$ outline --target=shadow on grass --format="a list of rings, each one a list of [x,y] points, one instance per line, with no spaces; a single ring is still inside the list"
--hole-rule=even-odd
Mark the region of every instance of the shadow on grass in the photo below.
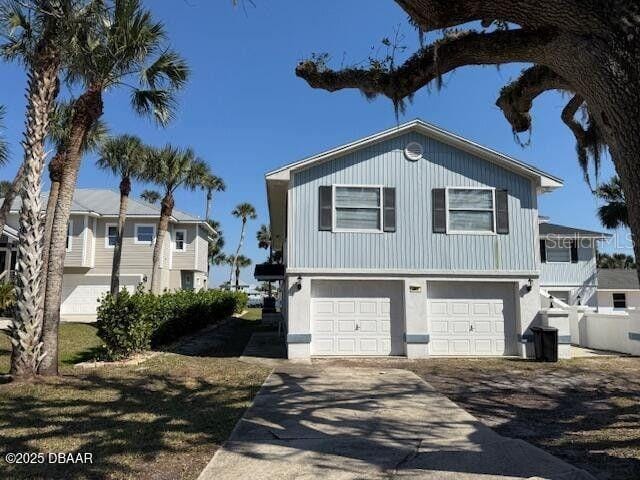
[[[1,465],[2,478],[95,479],[140,477],[146,464],[150,464],[161,456],[172,456],[156,467],[167,475],[160,478],[180,478],[186,466],[195,462],[202,468],[216,446],[225,440],[259,386],[259,382],[247,385],[228,384],[202,377],[190,378],[174,378],[166,374],[144,373],[138,376],[109,377],[99,374],[63,378],[59,381],[20,386],[0,393],[3,399],[0,403],[0,423],[3,434],[0,438],[0,450],[4,452],[91,452],[94,460],[92,464]]]

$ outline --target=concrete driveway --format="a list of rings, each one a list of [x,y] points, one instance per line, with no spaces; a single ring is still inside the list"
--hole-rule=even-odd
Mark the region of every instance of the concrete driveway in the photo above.
[[[200,480],[291,479],[429,479],[493,479],[538,478],[563,480],[594,479],[590,475],[523,441],[501,437],[449,400],[411,372],[394,369],[347,368],[312,365],[286,365],[272,373],[225,445],[216,454],[200,476]]]

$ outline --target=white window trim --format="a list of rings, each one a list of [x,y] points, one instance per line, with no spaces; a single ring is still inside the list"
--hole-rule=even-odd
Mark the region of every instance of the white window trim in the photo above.
[[[547,245],[548,239],[545,239],[546,262],[544,263],[551,264],[568,264],[572,263],[571,260],[571,247],[567,247],[561,246],[550,247]],[[568,260],[564,261],[550,261],[549,258],[549,250],[561,248],[568,250],[569,253]]]
[[[628,309],[628,304],[626,292],[623,292],[617,291],[612,293],[611,297],[612,301],[612,308],[615,310],[621,310],[619,311],[626,310],[627,307]],[[625,305],[624,307],[616,307],[615,304],[614,294],[622,295],[624,295],[624,299]]]
[[[109,228],[114,226],[117,230],[117,223],[106,223],[105,226],[105,248],[108,249],[114,249],[116,245],[110,245],[109,242]]]
[[[454,186],[454,187],[445,187],[445,204],[446,230],[447,234],[459,235],[488,235],[493,236],[497,235],[496,220],[496,197],[495,193],[496,189],[493,187],[469,187],[459,186],[461,187]],[[492,191],[492,231],[468,230],[451,230],[450,225],[449,190],[475,190]],[[480,209],[467,208],[457,210],[470,211],[474,211],[474,210],[486,212],[489,209]]]
[[[134,231],[134,243],[140,245],[152,245],[155,241],[157,237],[157,225],[152,223],[136,223]],[[138,231],[140,227],[153,227],[153,239],[150,241],[138,241]]]
[[[174,251],[179,252],[186,252],[187,250],[187,230],[185,229],[175,229],[174,232],[174,237],[173,246]],[[183,248],[181,249],[177,248],[177,235],[180,231],[183,235]]]
[[[66,252],[70,252],[72,251],[73,243],[74,220],[70,219],[68,223],[67,237],[66,244]]]
[[[334,184],[332,186],[332,232],[337,233],[365,233],[380,234],[384,233],[383,226],[383,212],[384,208],[383,189],[382,185],[335,184]],[[336,207],[336,188],[344,188],[342,187],[351,188],[362,188],[379,189],[379,194],[380,204],[378,208],[379,212],[379,221],[380,229],[345,229],[336,227],[336,208],[349,208],[347,207]],[[372,210],[375,208],[371,207],[361,207],[364,208],[368,208]]]

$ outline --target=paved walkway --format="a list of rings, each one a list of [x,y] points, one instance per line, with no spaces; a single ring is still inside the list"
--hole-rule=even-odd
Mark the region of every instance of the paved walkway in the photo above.
[[[200,480],[291,479],[406,479],[502,479],[541,478],[557,480],[594,479],[590,475],[523,441],[501,437],[413,374],[405,370],[331,367],[313,364],[280,366],[269,376],[251,407],[236,427],[229,440],[216,454],[200,476]]]

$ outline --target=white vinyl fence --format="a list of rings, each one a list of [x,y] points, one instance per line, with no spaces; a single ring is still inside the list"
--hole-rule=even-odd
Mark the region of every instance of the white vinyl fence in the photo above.
[[[575,325],[572,329],[572,342],[584,347],[603,350],[607,350],[635,355],[640,355],[640,313],[630,310],[627,315],[622,314],[608,314],[589,312],[575,316]],[[574,340],[574,330],[577,336]]]

